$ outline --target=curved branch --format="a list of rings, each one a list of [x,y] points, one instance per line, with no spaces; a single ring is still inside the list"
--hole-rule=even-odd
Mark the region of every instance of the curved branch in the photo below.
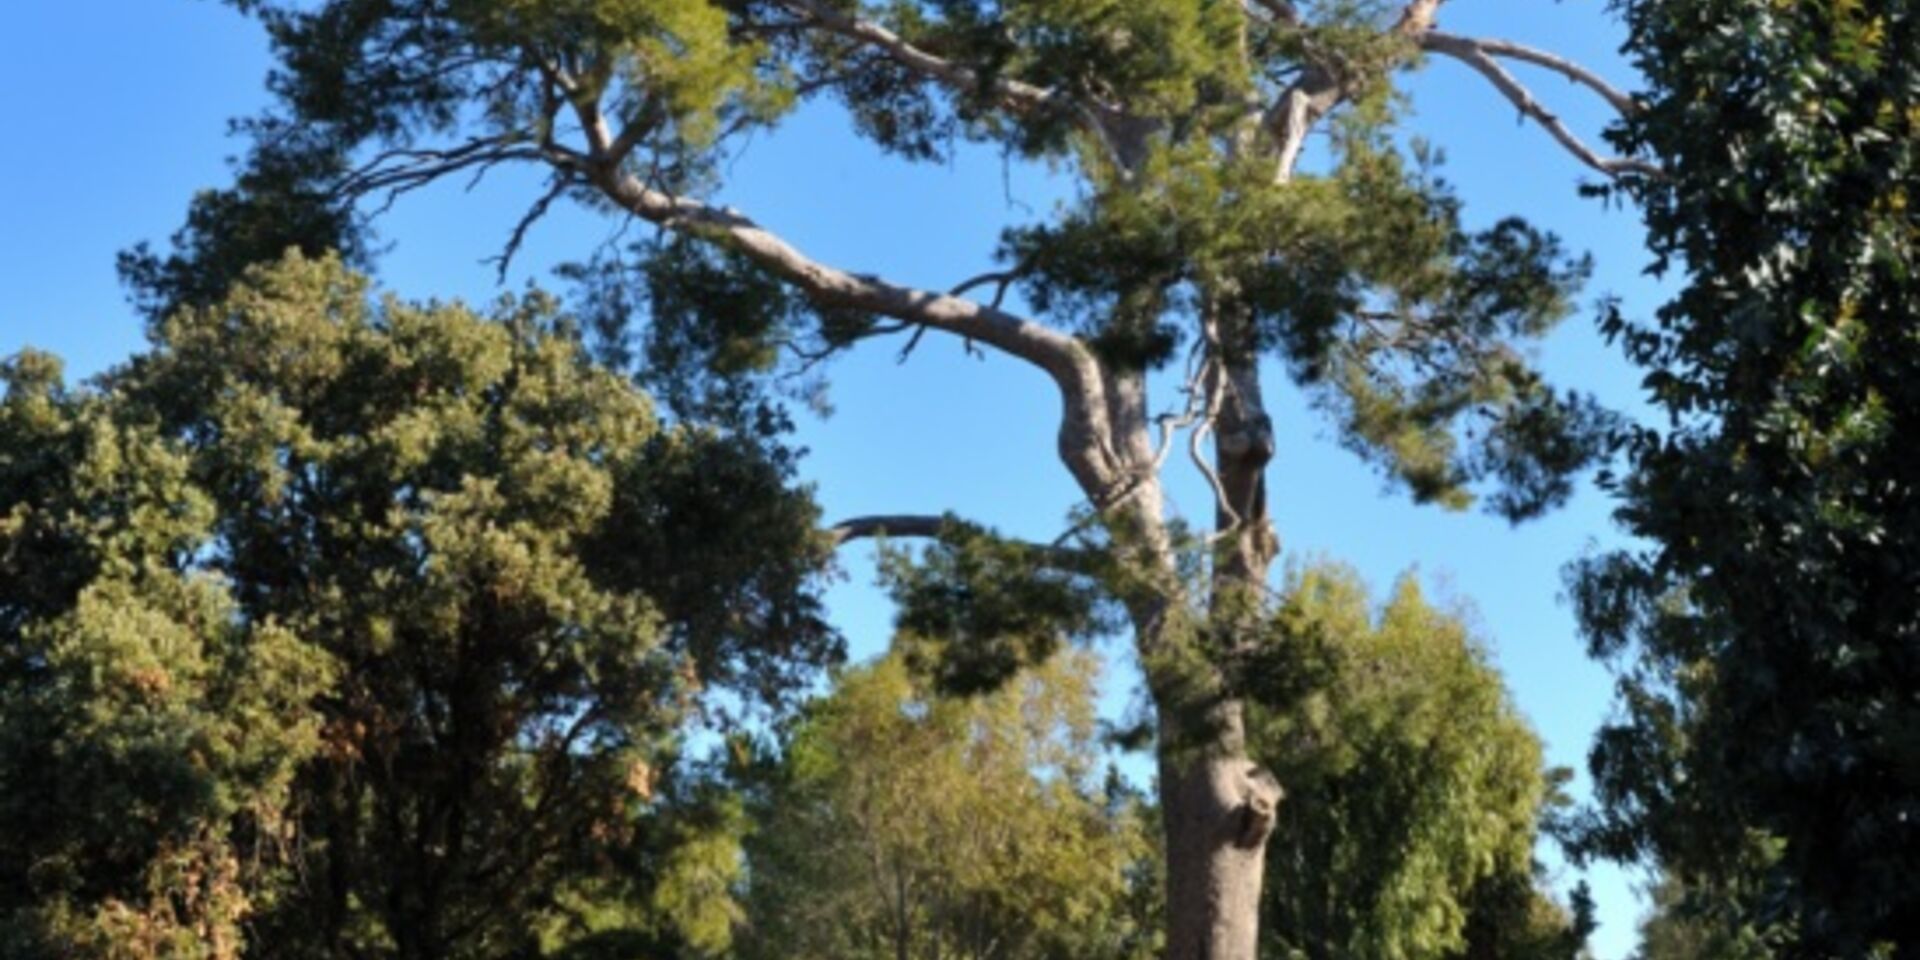
[[[1529,63],[1558,73],[1598,94],[1625,117],[1641,110],[1641,104],[1630,95],[1619,89],[1589,69],[1559,55],[1506,40],[1494,38],[1469,38],[1435,30],[1421,36],[1422,49],[1451,54],[1441,47],[1473,47],[1488,55],[1509,58]]]
[[[824,530],[834,547],[842,546],[855,540],[880,537],[933,539],[939,537],[958,521],[950,515],[873,515],[848,518]],[[1061,541],[1045,544],[1005,539],[1039,563],[1062,572],[1087,576],[1098,576],[1106,559],[1099,550],[1066,547]]]
[[[1263,122],[1273,138],[1277,148],[1276,183],[1291,181],[1310,129],[1349,95],[1348,83],[1332,65],[1322,62],[1308,62],[1298,77],[1266,111]],[[1442,0],[1409,0],[1392,28],[1393,32],[1403,37],[1411,38],[1427,32]],[[1299,25],[1297,16],[1288,23]]]
[[[1264,121],[1277,146],[1275,183],[1285,183],[1291,180],[1309,132],[1316,123],[1336,106],[1345,95],[1344,87],[1331,72],[1317,65],[1311,65],[1277,100],[1268,111]]]
[[[1430,31],[1420,36],[1421,48],[1458,59],[1482,74],[1526,116],[1534,119],[1574,156],[1592,168],[1611,177],[1618,177],[1629,173],[1655,177],[1662,175],[1660,169],[1648,161],[1627,157],[1606,157],[1597,153],[1570,130],[1560,118],[1535,99],[1531,92],[1497,61],[1481,42],[1448,34]]]
[[[631,213],[664,227],[710,237],[741,253],[791,283],[819,305],[861,310],[935,328],[984,343],[1039,366],[1060,380],[1078,385],[1091,358],[1072,336],[996,307],[953,295],[904,286],[871,275],[856,274],[818,262],[743,214],[652,188],[632,173],[601,173],[593,179],[606,195]]]
[[[850,518],[827,528],[826,532],[835,547],[855,540],[882,536],[898,537],[935,538],[946,528],[951,518],[941,515],[873,515]]]
[[[741,213],[652,188],[634,174],[587,159],[584,173],[610,200],[637,216],[658,225],[721,243],[790,283],[817,305],[864,311],[939,330],[996,348],[1045,370],[1061,390],[1064,410],[1059,437],[1060,456],[1089,496],[1104,496],[1124,479],[1123,461],[1114,450],[1099,363],[1090,350],[1073,336],[989,304],[894,283],[872,275],[856,274],[819,262]]]

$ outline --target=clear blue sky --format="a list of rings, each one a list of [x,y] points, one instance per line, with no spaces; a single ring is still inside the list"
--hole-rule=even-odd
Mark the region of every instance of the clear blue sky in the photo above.
[[[142,239],[161,240],[177,227],[192,191],[226,182],[226,120],[262,108],[268,56],[256,26],[208,0],[30,0],[13,8],[0,53],[0,356],[30,345],[65,356],[74,375],[95,373],[141,347],[141,329],[114,277],[114,252]],[[1287,558],[1334,558],[1354,565],[1380,590],[1408,569],[1443,594],[1471,603],[1517,701],[1546,742],[1551,760],[1583,771],[1591,733],[1609,710],[1610,678],[1586,658],[1561,595],[1561,568],[1585,551],[1616,542],[1604,496],[1585,488],[1567,508],[1517,529],[1486,515],[1413,506],[1329,438],[1324,422],[1284,389],[1273,401],[1280,446],[1270,496]],[[832,368],[832,418],[804,424],[805,472],[830,514],[956,511],[1016,534],[1051,538],[1078,497],[1052,452],[1057,399],[1041,376],[1006,360],[965,358],[956,343],[929,339],[905,366],[883,341]],[[722,198],[782,232],[825,261],[938,289],[987,268],[999,228],[1051,203],[1058,188],[1035,170],[1004,170],[993,153],[967,152],[952,165],[907,167],[852,141],[833,109],[811,109],[749,146]],[[1468,69],[1447,60],[1408,78],[1419,132],[1446,150],[1448,173],[1477,223],[1519,212],[1597,257],[1590,298],[1612,293],[1642,315],[1659,303],[1660,291],[1647,277],[1638,216],[1576,195],[1575,186],[1590,175]],[[406,296],[486,300],[500,293],[488,265],[538,183],[535,175],[506,172],[467,192],[454,185],[406,198],[379,225],[391,248],[380,263],[380,282]],[[1440,22],[1454,32],[1504,37],[1553,48],[1631,86],[1631,73],[1616,53],[1620,32],[1599,0],[1453,0]],[[1612,404],[1635,406],[1638,376],[1593,335],[1591,310],[1583,310],[1544,346],[1540,359],[1559,383],[1595,391]],[[610,237],[616,224],[583,211],[559,211],[535,228],[508,284],[515,288]],[[884,646],[891,616],[863,555],[848,556],[848,579],[831,593],[833,613],[859,654]],[[1631,951],[1639,905],[1630,876],[1605,868],[1590,875],[1601,910],[1596,954],[1614,960]],[[1578,131],[1598,131],[1605,105],[1564,82],[1520,69],[1539,95]],[[1195,476],[1173,478],[1175,505],[1196,517],[1212,508]],[[1122,671],[1112,703],[1124,704],[1127,682]]]

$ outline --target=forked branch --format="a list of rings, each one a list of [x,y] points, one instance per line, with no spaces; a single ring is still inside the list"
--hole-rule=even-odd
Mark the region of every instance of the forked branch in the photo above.
[[[1584,68],[1551,54],[1503,41],[1483,41],[1435,31],[1428,31],[1420,35],[1420,48],[1459,60],[1483,75],[1527,117],[1531,117],[1581,162],[1611,178],[1633,173],[1656,178],[1662,174],[1658,166],[1638,158],[1602,156],[1572,132],[1561,118],[1546,107],[1496,59],[1495,54],[1505,55],[1554,70],[1599,93],[1617,109],[1629,114],[1638,108],[1631,99]]]
[[[1444,45],[1456,46],[1469,45],[1491,56],[1504,57],[1529,63],[1561,74],[1577,84],[1585,86],[1601,96],[1623,116],[1629,116],[1641,110],[1640,103],[1589,69],[1557,54],[1499,38],[1468,38],[1435,30],[1422,36],[1422,48],[1437,52],[1448,52],[1438,48]]]

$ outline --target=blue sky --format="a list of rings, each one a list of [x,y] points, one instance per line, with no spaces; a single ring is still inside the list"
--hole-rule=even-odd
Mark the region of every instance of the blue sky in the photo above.
[[[225,136],[227,119],[262,108],[268,56],[256,26],[208,0],[31,0],[15,6],[0,44],[0,282],[0,356],[30,345],[64,355],[74,375],[95,373],[141,347],[141,329],[114,277],[114,253],[142,239],[159,241],[177,227],[192,191],[226,182],[224,158],[241,148]],[[1608,712],[1610,678],[1586,657],[1561,594],[1561,568],[1584,552],[1617,543],[1603,495],[1584,488],[1566,508],[1517,529],[1486,515],[1414,506],[1330,438],[1329,427],[1290,390],[1278,389],[1272,403],[1280,442],[1269,495],[1287,559],[1336,558],[1356,566],[1379,591],[1410,569],[1438,593],[1470,605],[1519,705],[1547,743],[1550,761],[1583,770],[1591,733]],[[1051,539],[1079,498],[1053,453],[1057,398],[1043,377],[1006,359],[966,357],[956,343],[929,338],[906,364],[896,362],[897,344],[876,342],[831,368],[833,417],[804,424],[805,468],[829,514],[954,511],[1017,534]],[[1000,227],[1046,210],[1060,192],[1043,170],[1005,169],[995,153],[967,150],[951,165],[907,166],[851,141],[834,109],[809,109],[744,151],[721,197],[830,263],[940,289],[987,268]],[[1541,349],[1540,360],[1558,383],[1594,391],[1614,405],[1636,405],[1638,375],[1594,336],[1590,303],[1609,293],[1643,316],[1659,304],[1661,289],[1647,277],[1638,216],[1575,194],[1589,173],[1466,67],[1440,60],[1407,79],[1417,132],[1441,147],[1472,222],[1521,213],[1597,257],[1586,305]],[[539,183],[536,173],[504,171],[468,192],[453,184],[404,198],[378,226],[390,248],[380,261],[379,280],[404,296],[488,300],[501,292],[488,265]],[[1621,32],[1598,0],[1453,0],[1440,17],[1443,28],[1551,47],[1630,87],[1632,74],[1616,52]],[[548,279],[552,263],[584,256],[618,225],[589,211],[557,210],[531,233],[507,287]],[[892,613],[874,589],[864,550],[847,555],[848,578],[831,592],[833,613],[859,654],[883,647]],[[1630,952],[1639,905],[1630,876],[1605,868],[1591,874],[1604,923],[1593,944],[1603,960]],[[1515,68],[1574,129],[1592,134],[1606,122],[1605,104],[1559,79]],[[1177,472],[1171,480],[1175,507],[1202,518],[1212,506],[1197,476]],[[1111,702],[1119,710],[1128,687],[1123,669]]]

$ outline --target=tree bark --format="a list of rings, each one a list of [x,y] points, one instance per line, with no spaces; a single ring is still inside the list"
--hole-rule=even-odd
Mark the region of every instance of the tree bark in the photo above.
[[[1160,749],[1159,772],[1167,855],[1167,927],[1166,960],[1254,960],[1258,952],[1258,924],[1266,845],[1282,793],[1276,781],[1245,756],[1240,703],[1231,701],[1220,705],[1207,719],[1205,738],[1213,743],[1197,746],[1181,735],[1177,714],[1163,711],[1162,735],[1175,737]]]
[[[1275,449],[1270,420],[1265,410],[1255,361],[1228,342],[1205,387],[1218,399],[1213,467],[1219,482],[1204,675],[1199,692],[1190,684],[1158,691],[1160,722],[1159,774],[1167,852],[1168,936],[1166,960],[1256,960],[1265,850],[1283,794],[1279,783],[1247,755],[1244,710],[1231,678],[1261,610],[1266,577],[1279,548],[1266,510],[1265,471]],[[1228,318],[1215,315],[1211,332],[1219,344],[1224,319],[1229,338],[1237,331]]]

